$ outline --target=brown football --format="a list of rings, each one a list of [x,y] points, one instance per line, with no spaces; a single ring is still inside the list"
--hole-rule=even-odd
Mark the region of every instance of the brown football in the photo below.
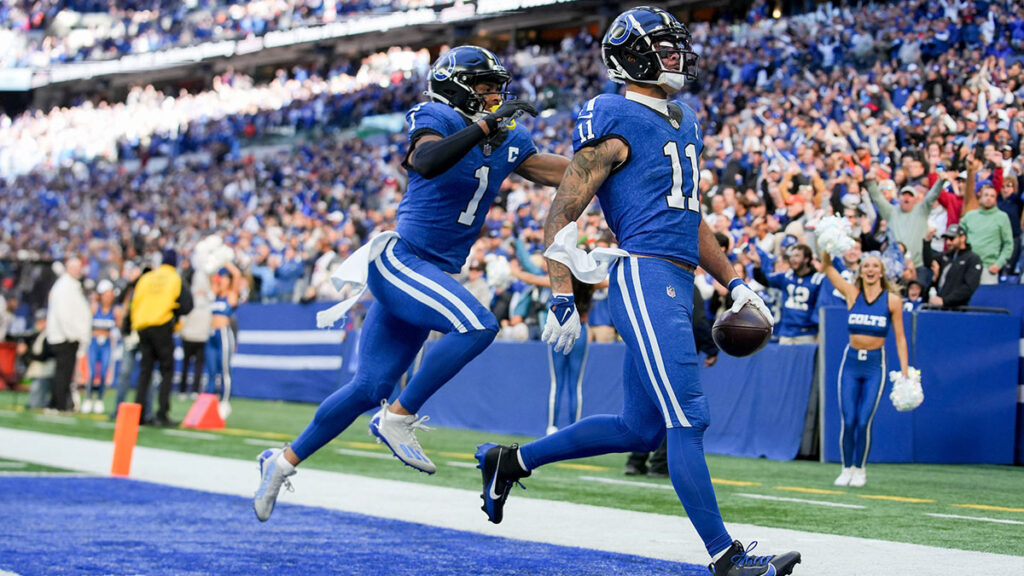
[[[739,312],[734,313],[730,310],[726,310],[715,322],[712,329],[712,336],[719,349],[732,356],[739,357],[748,356],[762,349],[771,339],[772,328],[767,319],[750,303],[741,308]]]

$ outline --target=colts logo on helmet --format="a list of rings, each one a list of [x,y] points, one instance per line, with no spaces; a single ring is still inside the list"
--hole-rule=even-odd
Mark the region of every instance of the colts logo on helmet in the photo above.
[[[454,54],[449,53],[447,57],[447,61],[446,65],[439,63],[435,66],[432,73],[435,80],[440,81],[448,80],[452,75],[456,64]]]
[[[608,36],[607,43],[617,46],[625,43],[632,33],[634,26],[634,19],[631,14],[623,19],[623,24],[610,31]]]

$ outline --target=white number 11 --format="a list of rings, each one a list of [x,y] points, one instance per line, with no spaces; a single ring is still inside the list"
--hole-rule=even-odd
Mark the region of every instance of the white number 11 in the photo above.
[[[663,148],[663,153],[671,160],[673,182],[670,194],[666,198],[669,207],[699,212],[699,202],[697,198],[697,193],[699,182],[699,175],[695,145],[691,143],[685,146],[684,152],[690,163],[692,179],[691,195],[684,195],[683,186],[683,172],[679,157],[677,143],[670,140]]]

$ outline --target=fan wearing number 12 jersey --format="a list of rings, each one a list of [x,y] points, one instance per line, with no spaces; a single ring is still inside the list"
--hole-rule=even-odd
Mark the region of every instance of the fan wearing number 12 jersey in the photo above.
[[[431,68],[427,95],[432,100],[418,105],[408,112],[410,151],[403,164],[410,173],[409,185],[398,208],[396,236],[381,238],[379,254],[370,250],[365,281],[375,298],[366,315],[358,348],[358,368],[352,380],[321,403],[313,420],[288,448],[264,451],[259,458],[261,481],[254,498],[254,509],[260,521],[268,520],[281,487],[299,464],[347,428],[361,414],[378,405],[380,409],[370,420],[369,431],[405,464],[428,474],[437,470],[419,444],[415,431],[428,429],[416,414],[426,400],[494,340],[499,328],[495,316],[450,274],[459,271],[480,231],[487,212],[502,182],[513,172],[541,185],[558,186],[569,163],[566,157],[538,152],[528,130],[514,121],[521,114],[537,115],[531,103],[508,98],[509,74],[492,52],[475,46],[459,46],[442,55]],[[387,403],[398,381],[406,371],[432,330],[445,334],[426,353],[419,368],[394,403]]]

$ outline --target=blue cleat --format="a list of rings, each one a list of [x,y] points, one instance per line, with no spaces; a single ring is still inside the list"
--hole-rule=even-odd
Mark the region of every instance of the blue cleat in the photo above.
[[[503,518],[503,507],[513,484],[517,484],[526,489],[518,480],[531,475],[531,471],[524,471],[518,461],[518,445],[504,446],[491,443],[486,443],[478,446],[475,456],[479,463],[477,467],[482,471],[483,489],[481,497],[485,503],[481,509],[485,512],[492,523],[499,524]]]
[[[758,544],[754,540],[746,550],[740,541],[734,541],[729,549],[720,557],[718,561],[709,565],[710,573],[716,576],[782,576],[791,574],[795,565],[801,562],[801,553],[793,551],[778,555],[755,556],[750,554]]]

